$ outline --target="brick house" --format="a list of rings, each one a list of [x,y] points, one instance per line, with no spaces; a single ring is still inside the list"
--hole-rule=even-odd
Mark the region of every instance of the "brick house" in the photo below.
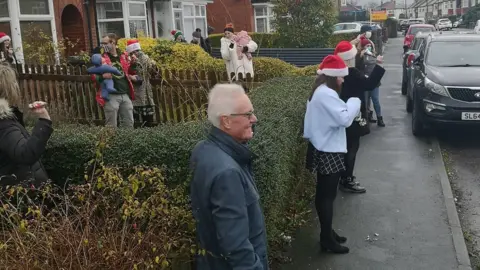
[[[215,33],[221,33],[227,23],[233,23],[236,30],[245,30],[251,32],[270,32],[274,31],[272,23],[273,19],[273,4],[265,0],[245,0],[241,1],[235,0],[227,0],[217,1],[217,0],[207,5],[208,23],[211,27],[215,28]]]
[[[207,15],[206,6],[214,0],[0,0],[0,32],[5,32],[12,37],[12,43],[16,50],[18,60],[23,60],[22,42],[28,42],[28,38],[36,38],[27,34],[29,25],[33,24],[40,28],[56,42],[61,39],[66,38],[78,42],[78,46],[71,53],[82,50],[88,51],[93,47],[98,46],[99,37],[112,31],[121,37],[131,38],[142,34],[155,37],[171,38],[170,31],[174,29],[183,31],[186,39],[190,41],[196,28],[201,28],[203,33],[207,33]]]

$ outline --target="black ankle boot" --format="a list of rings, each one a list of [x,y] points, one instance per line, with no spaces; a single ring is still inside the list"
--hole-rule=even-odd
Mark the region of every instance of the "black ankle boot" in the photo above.
[[[359,183],[355,181],[355,177],[345,177],[339,186],[339,189],[344,192],[357,193],[364,193],[366,192],[366,188],[359,185]]]
[[[334,238],[337,242],[341,244],[346,242],[347,240],[347,238],[345,237],[339,236],[332,228],[332,234]]]
[[[368,120],[370,123],[374,123],[378,122],[373,118],[373,111],[369,111],[368,116]]]
[[[345,254],[349,252],[349,248],[341,245],[333,238],[333,235],[329,235],[329,237],[325,237],[321,238],[320,244],[322,252],[330,251],[334,253],[341,254]]]
[[[384,117],[380,116],[376,118],[378,119],[377,125],[380,127],[385,127],[385,122],[384,124],[383,118]]]

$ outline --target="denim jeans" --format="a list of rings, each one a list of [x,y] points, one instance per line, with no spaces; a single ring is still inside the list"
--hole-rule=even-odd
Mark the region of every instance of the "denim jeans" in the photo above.
[[[369,109],[370,107],[370,102],[372,102],[377,117],[382,116],[381,112],[381,108],[379,98],[379,87],[378,87],[374,89],[375,90],[365,92],[366,104],[366,108]]]

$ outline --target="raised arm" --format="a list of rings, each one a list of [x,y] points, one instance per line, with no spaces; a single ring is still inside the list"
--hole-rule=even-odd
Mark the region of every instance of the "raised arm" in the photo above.
[[[41,155],[45,152],[46,145],[53,131],[52,124],[50,120],[40,118],[35,125],[32,131],[32,135],[30,137],[26,137],[15,123],[16,122],[11,121],[6,125],[1,125],[3,126],[0,130],[0,151],[7,154],[12,161],[18,164],[31,165],[40,160]]]
[[[318,99],[318,103],[319,101],[334,121],[337,126],[345,127],[349,127],[353,121],[360,111],[361,101],[357,98],[350,98],[346,103],[337,97],[330,95],[325,95],[320,99]]]
[[[249,223],[244,188],[240,173],[234,170],[229,170],[218,175],[214,180],[211,190],[211,200],[213,221],[217,232],[217,238],[222,254],[232,269],[237,270],[263,270],[263,266],[258,255],[254,251],[253,247],[249,240]]]

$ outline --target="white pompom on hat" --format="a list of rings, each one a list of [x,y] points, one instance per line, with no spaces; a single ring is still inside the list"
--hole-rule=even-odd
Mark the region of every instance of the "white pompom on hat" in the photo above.
[[[348,41],[342,41],[337,44],[337,45],[334,52],[334,55],[336,55],[340,56],[343,60],[347,61],[351,59],[355,58],[355,57],[357,53],[357,49]]]
[[[329,55],[324,58],[317,71],[317,74],[320,75],[324,74],[324,75],[332,77],[344,77],[348,75],[348,68],[345,63],[343,59],[337,55]]]
[[[128,40],[127,43],[126,49],[127,53],[130,53],[139,50],[141,50],[141,47],[139,41],[135,39],[131,39],[133,40]]]
[[[10,41],[11,39],[6,33],[2,32],[0,32],[0,43],[2,43],[6,41]]]

